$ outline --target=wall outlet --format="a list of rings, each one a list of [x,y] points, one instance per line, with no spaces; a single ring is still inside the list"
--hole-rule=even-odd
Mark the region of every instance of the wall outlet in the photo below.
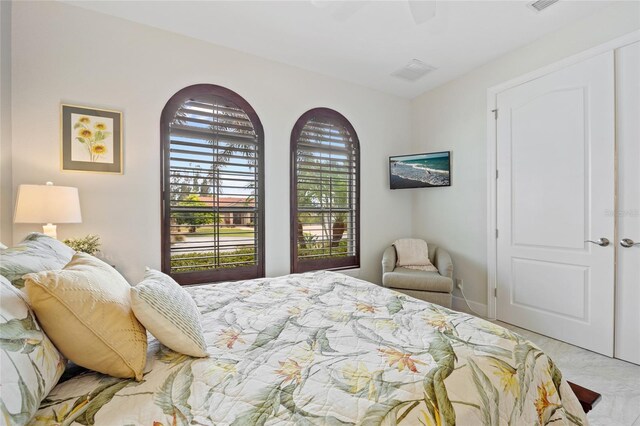
[[[462,289],[463,287],[463,279],[459,278],[456,278],[455,280],[456,286],[458,289]]]

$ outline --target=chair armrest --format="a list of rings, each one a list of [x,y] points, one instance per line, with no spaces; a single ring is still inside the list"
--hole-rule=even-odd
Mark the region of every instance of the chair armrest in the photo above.
[[[453,266],[451,258],[449,254],[444,248],[438,247],[436,250],[434,260],[434,265],[437,268],[440,275],[450,278],[452,278],[453,270]]]
[[[396,254],[395,247],[391,246],[387,247],[383,254],[382,263],[382,270],[383,274],[388,272],[392,272],[395,268],[396,262]]]

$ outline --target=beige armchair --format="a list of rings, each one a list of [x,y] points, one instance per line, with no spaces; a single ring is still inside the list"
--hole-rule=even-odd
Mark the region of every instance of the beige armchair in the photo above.
[[[453,271],[453,265],[449,254],[445,249],[429,243],[429,259],[438,270],[438,272],[429,272],[400,267],[396,267],[396,251],[394,246],[388,247],[384,252],[382,262],[383,275],[382,280],[383,286],[395,289],[410,296],[446,307],[451,309],[452,299],[453,281],[452,277]]]

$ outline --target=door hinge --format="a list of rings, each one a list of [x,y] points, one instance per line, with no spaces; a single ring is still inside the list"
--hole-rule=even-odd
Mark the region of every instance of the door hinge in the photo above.
[[[497,288],[498,287],[494,288],[494,297],[498,298],[497,297],[498,293],[497,291]]]
[[[494,119],[497,120],[498,118],[498,109],[494,109],[490,111],[494,113]]]
[[[495,233],[495,237],[498,238],[499,234],[498,229],[496,229]]]
[[[496,179],[498,179],[499,175],[499,173],[497,169],[496,171]]]

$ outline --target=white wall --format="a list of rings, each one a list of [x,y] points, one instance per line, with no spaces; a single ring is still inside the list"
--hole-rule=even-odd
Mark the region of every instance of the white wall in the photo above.
[[[415,234],[447,247],[451,252],[454,262],[454,275],[464,280],[465,293],[468,298],[483,304],[487,301],[486,261],[487,235],[486,106],[488,88],[630,32],[640,27],[640,2],[621,2],[605,9],[592,16],[501,57],[455,80],[415,98],[412,102],[412,139],[414,152],[452,150],[452,187],[414,191],[414,209],[413,222]]]
[[[161,110],[172,95],[183,87],[197,83],[214,83],[234,90],[250,102],[264,124],[266,155],[266,224],[267,276],[289,273],[289,139],[292,126],[300,115],[311,108],[322,106],[334,108],[349,118],[359,135],[362,157],[361,278],[379,282],[381,254],[386,245],[399,236],[411,234],[411,193],[388,190],[387,155],[409,151],[409,101],[365,88],[192,39],[56,2],[16,2],[13,6],[13,184],[54,182],[79,188],[84,222],[78,225],[58,225],[59,238],[96,233],[102,237],[105,253],[131,281],[140,279],[145,265],[160,267],[160,192],[159,123]],[[61,102],[122,110],[124,114],[124,172],[123,176],[60,172],[59,107]],[[18,241],[37,226],[15,224],[13,240]]]
[[[0,242],[11,243],[12,237],[12,202],[11,147],[11,9],[12,3],[8,1],[0,1]]]

